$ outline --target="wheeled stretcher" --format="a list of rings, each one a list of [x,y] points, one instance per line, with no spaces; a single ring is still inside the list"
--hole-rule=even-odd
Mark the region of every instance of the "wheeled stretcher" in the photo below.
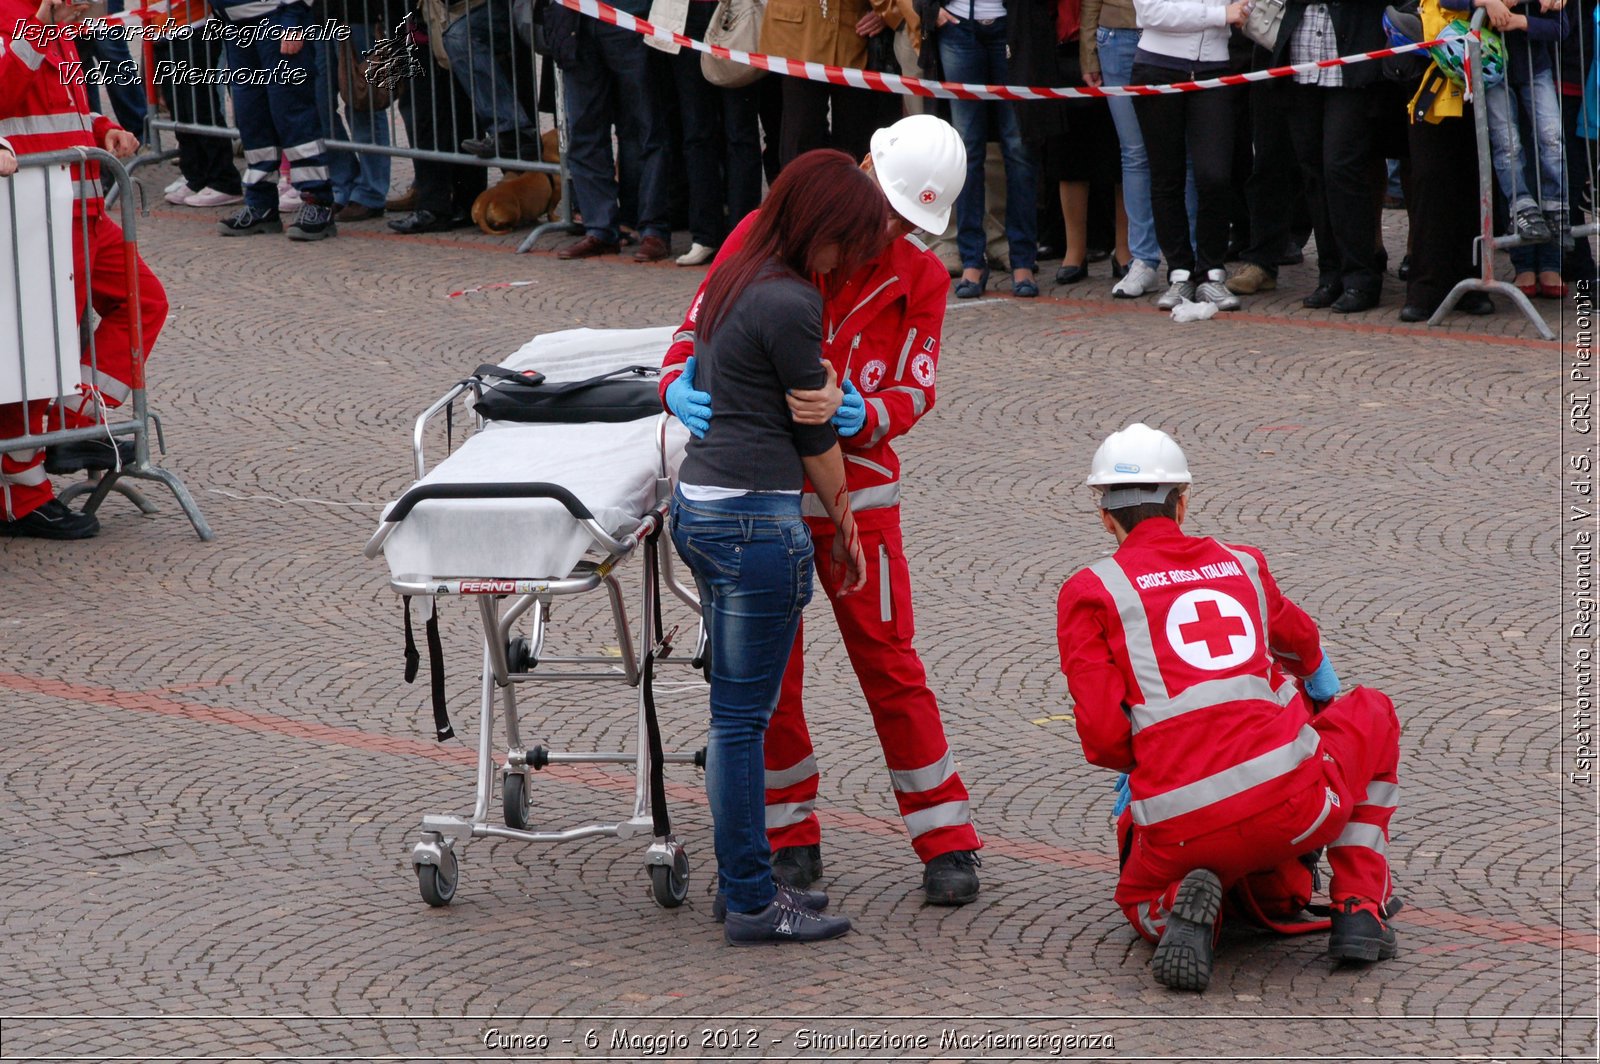
[[[661,585],[698,611],[696,594],[675,577],[665,528],[672,481],[688,438],[681,424],[659,412],[654,369],[672,336],[669,329],[570,330],[537,337],[498,367],[484,366],[440,397],[417,418],[412,434],[417,481],[386,510],[364,553],[384,555],[391,572],[390,587],[407,599],[408,681],[415,676],[419,658],[412,643],[409,596],[434,600],[427,628],[436,731],[441,741],[453,735],[446,710],[437,611],[440,597],[475,598],[484,634],[475,804],[471,816],[425,815],[412,857],[422,898],[432,906],[449,904],[459,881],[459,853],[472,839],[494,837],[546,844],[596,836],[653,837],[644,858],[657,904],[676,908],[686,898],[689,863],[666,814],[663,765],[670,762],[704,765],[704,751],[670,754],[662,752],[652,687],[655,668],[664,663],[700,666],[704,658],[704,630],[700,627],[692,654],[673,657],[677,630],[663,631]],[[525,745],[516,692],[519,684],[616,680],[638,689],[636,731],[632,751],[558,751]],[[573,762],[629,764],[635,769],[632,811],[621,821],[533,831],[531,772]],[[604,589],[621,656],[547,654],[546,633],[555,599]],[[443,414],[452,426],[458,406],[471,406],[476,430],[451,454],[428,470],[423,445],[430,423]],[[632,626],[617,573],[636,553],[642,559],[638,629]],[[498,764],[493,749],[496,699],[504,721],[505,751]],[[503,824],[489,821],[498,776]],[[518,396],[537,405],[524,410]]]

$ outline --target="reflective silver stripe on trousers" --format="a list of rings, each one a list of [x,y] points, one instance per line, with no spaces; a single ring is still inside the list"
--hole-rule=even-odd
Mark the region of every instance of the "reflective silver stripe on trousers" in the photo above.
[[[247,164],[268,163],[272,164],[275,170],[280,154],[278,147],[262,147],[264,148],[249,149],[244,152],[244,158]]]
[[[881,389],[878,394],[882,395],[888,393],[903,393],[911,398],[914,415],[919,416],[924,413],[927,408],[927,394],[920,389],[908,386],[896,386],[891,388]]]
[[[1156,796],[1132,802],[1133,819],[1142,826],[1149,826],[1201,809],[1232,797],[1291,772],[1319,749],[1319,734],[1307,724],[1292,742],[1222,771]]]
[[[892,478],[895,474],[885,466],[853,454],[845,454],[845,460],[871,470],[887,478]]]
[[[968,825],[970,821],[970,810],[968,801],[942,803],[925,810],[905,814],[904,821],[911,836],[915,838],[938,828]]]
[[[1154,905],[1159,903],[1147,903],[1140,906],[1138,912],[1140,924],[1149,935],[1159,939],[1165,931],[1165,921],[1158,923],[1151,918],[1149,910]]]
[[[47,476],[42,463],[30,468],[11,473],[0,472],[0,482],[20,486],[35,486],[45,483]]]
[[[879,558],[880,608],[880,619],[882,623],[887,624],[893,620],[892,591],[890,576],[890,564],[885,545],[880,543],[878,550]]]
[[[324,146],[321,140],[316,140],[289,147],[284,149],[283,154],[292,162],[324,153]]]
[[[869,446],[877,444],[888,433],[890,425],[889,417],[886,405],[879,398],[866,399],[866,405],[872,408],[877,414],[877,424],[867,442]]]
[[[131,393],[131,389],[128,384],[97,369],[93,369],[87,365],[80,365],[81,382],[98,390],[102,395],[118,404],[126,400]],[[84,408],[81,403],[78,410]]]
[[[1122,623],[1130,664],[1145,701],[1166,701],[1169,695],[1154,652],[1148,617],[1142,602],[1128,577],[1114,558],[1105,558],[1090,566],[1090,571],[1095,574],[1112,597]]]
[[[881,485],[859,489],[850,493],[850,503],[852,510],[858,512],[870,509],[883,508],[898,505],[900,498],[900,489],[899,482]],[[807,493],[802,500],[802,511],[804,516],[817,517],[826,517],[827,513],[818,497],[813,493]]]
[[[1289,842],[1291,846],[1297,845],[1308,838],[1320,828],[1332,811],[1334,794],[1330,789],[1325,788],[1325,798],[1322,810],[1307,829]]]
[[[901,793],[915,793],[931,790],[942,784],[955,773],[953,754],[947,749],[943,756],[936,762],[918,769],[890,770],[891,779],[894,790]]]
[[[1366,798],[1359,805],[1382,808],[1397,808],[1398,804],[1399,788],[1399,783],[1372,781],[1368,785]]]
[[[75,198],[82,200],[97,200],[102,198],[102,189],[100,183],[95,180],[81,179],[73,182],[73,194]]]
[[[769,805],[765,806],[765,826],[768,831],[781,827],[790,826],[804,822],[812,813],[814,804],[811,800],[806,802]]]
[[[1328,848],[1349,847],[1360,847],[1369,849],[1386,858],[1387,843],[1382,829],[1378,825],[1354,822],[1350,822]]]
[[[1131,708],[1132,731],[1136,734],[1143,729],[1187,713],[1229,702],[1248,700],[1265,700],[1286,706],[1294,699],[1295,687],[1292,680],[1287,680],[1275,690],[1264,676],[1245,675],[1202,682],[1191,686],[1174,698],[1147,701]]]
[[[329,172],[327,166],[311,166],[295,163],[290,167],[290,175],[291,183],[296,182],[324,181],[328,180]]]
[[[0,119],[0,136],[7,137],[25,135],[84,131],[87,119],[73,112],[44,115],[38,115]],[[19,45],[27,47],[23,41],[14,40],[11,45],[15,53]]]
[[[792,786],[818,774],[819,768],[814,756],[809,755],[799,762],[785,769],[778,770],[766,769],[765,774],[765,788],[774,790]]]

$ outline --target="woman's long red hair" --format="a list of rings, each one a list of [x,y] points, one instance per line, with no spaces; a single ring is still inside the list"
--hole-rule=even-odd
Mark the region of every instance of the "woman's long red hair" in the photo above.
[[[735,301],[769,264],[775,263],[804,280],[813,277],[816,253],[828,245],[838,245],[840,257],[831,277],[847,278],[879,252],[887,239],[888,205],[876,182],[845,153],[820,148],[798,156],[779,174],[740,248],[714,271],[708,282],[696,326],[697,336],[707,340]]]

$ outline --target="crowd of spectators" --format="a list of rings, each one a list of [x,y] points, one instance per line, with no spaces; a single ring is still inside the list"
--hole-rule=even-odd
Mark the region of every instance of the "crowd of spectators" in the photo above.
[[[1567,280],[1595,274],[1590,244],[1569,234],[1594,213],[1596,0],[1423,0],[1390,8],[1433,35],[1484,6],[1502,74],[1473,101],[1427,57],[1326,67],[1242,86],[1136,98],[1011,102],[931,101],[776,75],[730,88],[708,80],[698,52],[656,50],[639,35],[539,0],[329,0],[328,12],[354,28],[353,42],[313,44],[323,136],[384,146],[398,115],[409,145],[439,154],[417,160],[413,187],[391,195],[386,155],[328,153],[333,219],[356,222],[390,211],[389,227],[410,234],[465,225],[487,169],[459,159],[538,159],[540,134],[564,107],[567,170],[584,235],[557,252],[563,260],[624,253],[643,263],[669,257],[673,229],[690,230],[681,266],[703,266],[784,165],[801,152],[827,144],[862,157],[872,133],[909,110],[936,109],[956,125],[968,152],[968,175],[949,234],[928,234],[953,272],[957,298],[982,296],[993,268],[1009,271],[1011,296],[1039,295],[1038,262],[1058,260],[1057,286],[1091,282],[1091,264],[1109,259],[1111,293],[1125,299],[1157,294],[1160,307],[1205,300],[1223,311],[1277,285],[1280,266],[1301,261],[1313,234],[1318,276],[1303,305],[1342,314],[1376,307],[1390,262],[1406,285],[1402,319],[1426,320],[1458,280],[1474,273],[1472,242],[1479,232],[1473,106],[1487,107],[1501,232],[1518,235],[1515,283],[1531,296],[1561,297]],[[760,13],[759,51],[804,61],[974,83],[1091,86],[1168,83],[1319,60],[1385,47],[1386,0],[1289,0],[1271,50],[1242,35],[1252,0],[766,0],[614,0],[614,6],[703,40],[714,20],[749,3]],[[358,105],[359,61],[372,41],[397,34],[415,44],[419,69],[390,96],[369,85]],[[190,144],[172,200],[207,206],[240,193],[234,168]],[[1410,212],[1407,246],[1386,249],[1380,222],[1385,204]],[[1494,303],[1478,292],[1456,305],[1461,313],[1492,313]],[[276,19],[306,0],[274,0]],[[235,92],[235,108],[261,106]]]

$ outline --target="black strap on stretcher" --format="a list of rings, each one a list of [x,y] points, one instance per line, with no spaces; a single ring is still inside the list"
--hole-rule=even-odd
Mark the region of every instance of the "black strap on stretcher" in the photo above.
[[[645,724],[649,756],[650,790],[653,831],[656,838],[664,838],[671,833],[670,817],[668,813],[664,778],[665,756],[653,692],[653,664],[658,648],[666,650],[661,608],[660,575],[653,565],[654,578],[651,589],[654,619],[654,640],[645,655],[642,673],[642,695],[645,712]],[[646,549],[655,553],[659,548],[661,532],[659,527],[646,538]]]
[[[438,626],[437,603],[435,599],[429,618],[424,624],[429,656],[431,699],[437,741],[443,742],[455,736],[446,708],[442,643]],[[414,638],[410,604],[411,596],[402,596],[404,617],[405,645],[405,683],[413,683],[417,675],[420,659]]]

